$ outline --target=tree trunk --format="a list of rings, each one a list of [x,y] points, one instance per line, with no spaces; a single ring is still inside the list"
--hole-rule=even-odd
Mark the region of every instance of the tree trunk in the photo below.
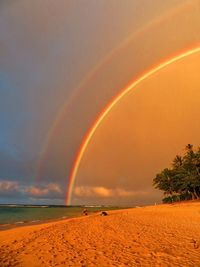
[[[195,188],[194,189],[194,194],[197,200],[198,198],[199,200],[199,197]]]
[[[196,170],[199,177],[200,177],[200,174],[199,169],[196,165]]]
[[[196,189],[196,193],[197,193],[199,200],[200,198],[200,187],[197,187]]]
[[[194,192],[190,191],[189,192],[192,196],[192,200],[195,200],[196,198]]]

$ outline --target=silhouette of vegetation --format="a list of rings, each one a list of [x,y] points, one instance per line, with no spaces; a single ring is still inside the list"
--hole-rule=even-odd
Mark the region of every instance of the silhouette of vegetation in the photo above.
[[[183,156],[177,155],[174,159],[171,165],[171,168],[166,168],[156,175],[156,176],[153,180],[154,187],[164,192],[165,198],[163,199],[163,203],[170,203],[183,200],[191,200],[200,199],[200,146],[195,150],[191,144],[188,144],[185,149],[185,152]]]

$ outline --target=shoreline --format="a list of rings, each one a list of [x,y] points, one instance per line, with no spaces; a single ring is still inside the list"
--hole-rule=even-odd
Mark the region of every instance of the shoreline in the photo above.
[[[87,216],[86,216],[82,214],[78,214],[75,216],[69,217],[65,216],[58,218],[48,219],[40,220],[36,220],[28,222],[25,221],[12,223],[8,224],[0,224],[0,232],[9,230],[14,229],[21,228],[29,226],[45,225],[48,224],[60,222],[67,221],[71,219],[82,218],[98,215],[100,216],[101,211],[90,211]],[[130,207],[128,208],[116,209],[110,210],[106,210],[107,212],[116,211],[122,211],[128,209],[132,209],[136,207]]]
[[[30,221],[26,221],[10,223],[0,224],[0,232],[12,229],[25,227],[28,226],[40,225],[45,224],[57,222],[61,222],[66,220],[78,218],[85,217],[93,215],[100,214],[101,211],[92,211],[86,216],[84,216],[82,213],[75,216],[69,217],[65,216],[57,218],[47,219]],[[200,203],[200,200],[188,200],[186,201],[182,201],[171,203],[161,203],[154,205],[150,204],[150,205],[141,206],[125,207],[124,208],[122,207],[117,209],[105,210],[109,212],[114,211],[121,211],[125,210],[149,207],[159,206],[172,205],[172,206],[177,205],[182,205],[194,203]]]
[[[58,222],[71,219],[78,218],[82,216],[80,214],[79,216],[73,217],[63,217],[55,219],[39,220],[32,221],[28,222],[19,222],[8,224],[0,224],[0,232],[12,229],[26,227],[26,226],[30,226],[46,224],[51,223]]]
[[[30,221],[19,221],[11,223],[4,223],[0,224],[0,232],[15,228],[28,226],[35,225],[39,225],[48,223],[61,221],[66,220],[73,218],[78,218],[83,216],[82,211],[81,211],[74,215],[70,216],[65,215],[61,217],[46,219],[41,219]],[[103,206],[101,210],[88,210],[88,215],[99,213],[102,211],[106,210],[107,211],[118,210],[129,209],[128,207],[126,208],[120,207],[119,209],[117,206],[116,210],[114,206],[112,210],[112,206],[111,209],[106,209]],[[84,211],[84,206],[83,209]],[[131,206],[130,208],[132,208]]]
[[[82,213],[75,216],[69,217],[65,216],[57,218],[47,219],[30,221],[26,221],[10,223],[0,224],[0,232],[12,229],[25,227],[28,226],[32,226],[45,224],[57,222],[67,221],[71,219],[81,218],[83,217],[88,217],[94,215],[100,214],[101,211],[92,211],[86,216],[84,216]],[[141,206],[137,206],[129,207],[107,210],[106,211],[110,213],[110,212],[115,211],[113,212],[126,210],[133,209],[142,208],[158,206],[163,206],[172,205],[170,206],[178,205],[197,204],[199,203],[200,205],[200,200],[188,200],[186,201],[182,201],[171,203],[161,203],[154,205],[150,204],[150,205]]]

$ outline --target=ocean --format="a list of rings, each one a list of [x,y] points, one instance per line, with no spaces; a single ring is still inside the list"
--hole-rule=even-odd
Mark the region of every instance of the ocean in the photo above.
[[[50,220],[70,218],[75,217],[82,216],[84,208],[88,210],[88,214],[101,211],[108,210],[119,209],[119,207],[93,206],[87,207],[89,206],[34,206],[14,205],[0,205],[0,230],[6,229],[12,227],[33,223],[37,223],[44,222]]]

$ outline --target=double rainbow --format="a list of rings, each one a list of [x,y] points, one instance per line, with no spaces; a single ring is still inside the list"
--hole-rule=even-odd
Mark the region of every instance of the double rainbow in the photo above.
[[[133,81],[119,92],[108,104],[98,116],[97,118],[90,129],[85,136],[76,156],[71,172],[69,182],[68,189],[66,195],[66,204],[69,205],[71,204],[71,201],[73,190],[74,185],[79,168],[80,164],[85,152],[93,137],[95,133],[99,127],[106,116],[112,111],[113,107],[119,103],[121,99],[125,97],[129,92],[135,88],[141,83],[156,73],[170,65],[187,57],[200,52],[200,46],[196,47],[180,53],[177,55],[175,55],[156,66],[152,68],[146,72],[138,78]]]

